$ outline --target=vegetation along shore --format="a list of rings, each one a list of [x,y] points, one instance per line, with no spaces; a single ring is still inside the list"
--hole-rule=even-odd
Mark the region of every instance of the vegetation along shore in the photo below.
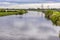
[[[48,10],[43,13],[45,13],[45,17],[53,22],[53,24],[58,25],[60,26],[60,11],[54,10]]]
[[[0,16],[4,16],[13,15],[22,15],[28,12],[26,11],[28,10],[21,10],[23,9],[19,10],[15,10],[5,9],[0,9]]]

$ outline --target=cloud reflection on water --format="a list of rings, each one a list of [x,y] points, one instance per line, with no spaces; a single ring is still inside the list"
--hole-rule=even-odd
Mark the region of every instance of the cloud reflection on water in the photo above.
[[[58,34],[56,30],[56,26],[55,28],[53,24],[52,26],[52,22],[48,20],[47,21],[44,17],[44,14],[41,14],[41,12],[31,11],[29,11],[29,13],[22,16],[22,17],[21,19],[19,15],[8,16],[4,17],[0,17],[0,39],[3,40],[51,40],[50,38],[52,37],[49,36],[53,36],[52,38],[54,39],[55,39],[55,35],[57,38],[57,34]],[[49,39],[48,37],[49,37],[50,37]],[[41,15],[42,15],[42,16],[41,17]],[[58,38],[58,40],[59,40],[59,39]]]

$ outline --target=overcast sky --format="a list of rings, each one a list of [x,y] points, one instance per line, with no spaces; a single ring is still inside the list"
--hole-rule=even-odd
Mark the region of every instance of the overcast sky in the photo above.
[[[0,0],[0,2],[12,2],[16,3],[23,2],[33,2],[31,3],[36,2],[60,2],[60,0]]]
[[[22,4],[24,4],[27,3],[25,4],[32,3],[57,3],[55,2],[60,3],[60,0],[0,0],[0,7],[4,7],[13,6],[14,4],[14,6]]]
[[[0,4],[1,6],[7,4],[16,4],[14,3],[19,4],[24,3],[22,4],[29,3],[50,3],[48,2],[52,3],[56,2],[60,2],[60,0],[0,0]]]

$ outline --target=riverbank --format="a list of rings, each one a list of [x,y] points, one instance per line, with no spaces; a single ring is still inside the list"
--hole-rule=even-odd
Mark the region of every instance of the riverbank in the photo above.
[[[48,10],[43,13],[45,13],[45,17],[53,22],[53,24],[58,25],[60,26],[60,12],[55,10]]]
[[[28,10],[3,10],[5,9],[2,10],[1,8],[0,12],[0,16],[4,16],[13,15],[22,15],[28,12],[26,11]]]
[[[21,16],[16,16],[15,14],[14,16],[6,16],[6,17],[0,17],[0,36],[1,38],[0,39],[2,39],[2,40],[24,40],[25,39],[25,40],[60,40],[59,37],[57,36],[58,35],[58,32],[60,30],[60,27],[58,31],[57,26],[52,25],[51,21],[47,20],[46,19],[44,15],[44,13],[41,12],[37,12],[37,11],[28,11],[28,13],[24,15],[21,15]],[[41,15],[41,14],[43,14]],[[22,18],[21,17],[22,16]],[[42,15],[43,15],[43,16]],[[4,35],[4,36],[3,36]]]

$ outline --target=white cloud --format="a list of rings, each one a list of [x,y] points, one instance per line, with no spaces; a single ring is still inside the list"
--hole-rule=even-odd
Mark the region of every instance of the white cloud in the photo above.
[[[4,2],[0,2],[0,8],[19,8],[17,9],[22,8],[41,8],[41,5],[42,3],[38,3],[32,4],[20,4],[16,3]],[[47,7],[49,4],[49,8],[60,8],[60,4],[59,6],[60,3],[44,3],[43,4],[44,8],[48,8]]]
[[[5,0],[8,1],[22,1],[20,0]]]
[[[5,1],[17,2],[54,2],[56,1],[50,0],[7,0]]]
[[[0,4],[11,4],[8,2],[0,2]]]
[[[5,2],[0,2],[0,4],[17,4],[17,3]]]

